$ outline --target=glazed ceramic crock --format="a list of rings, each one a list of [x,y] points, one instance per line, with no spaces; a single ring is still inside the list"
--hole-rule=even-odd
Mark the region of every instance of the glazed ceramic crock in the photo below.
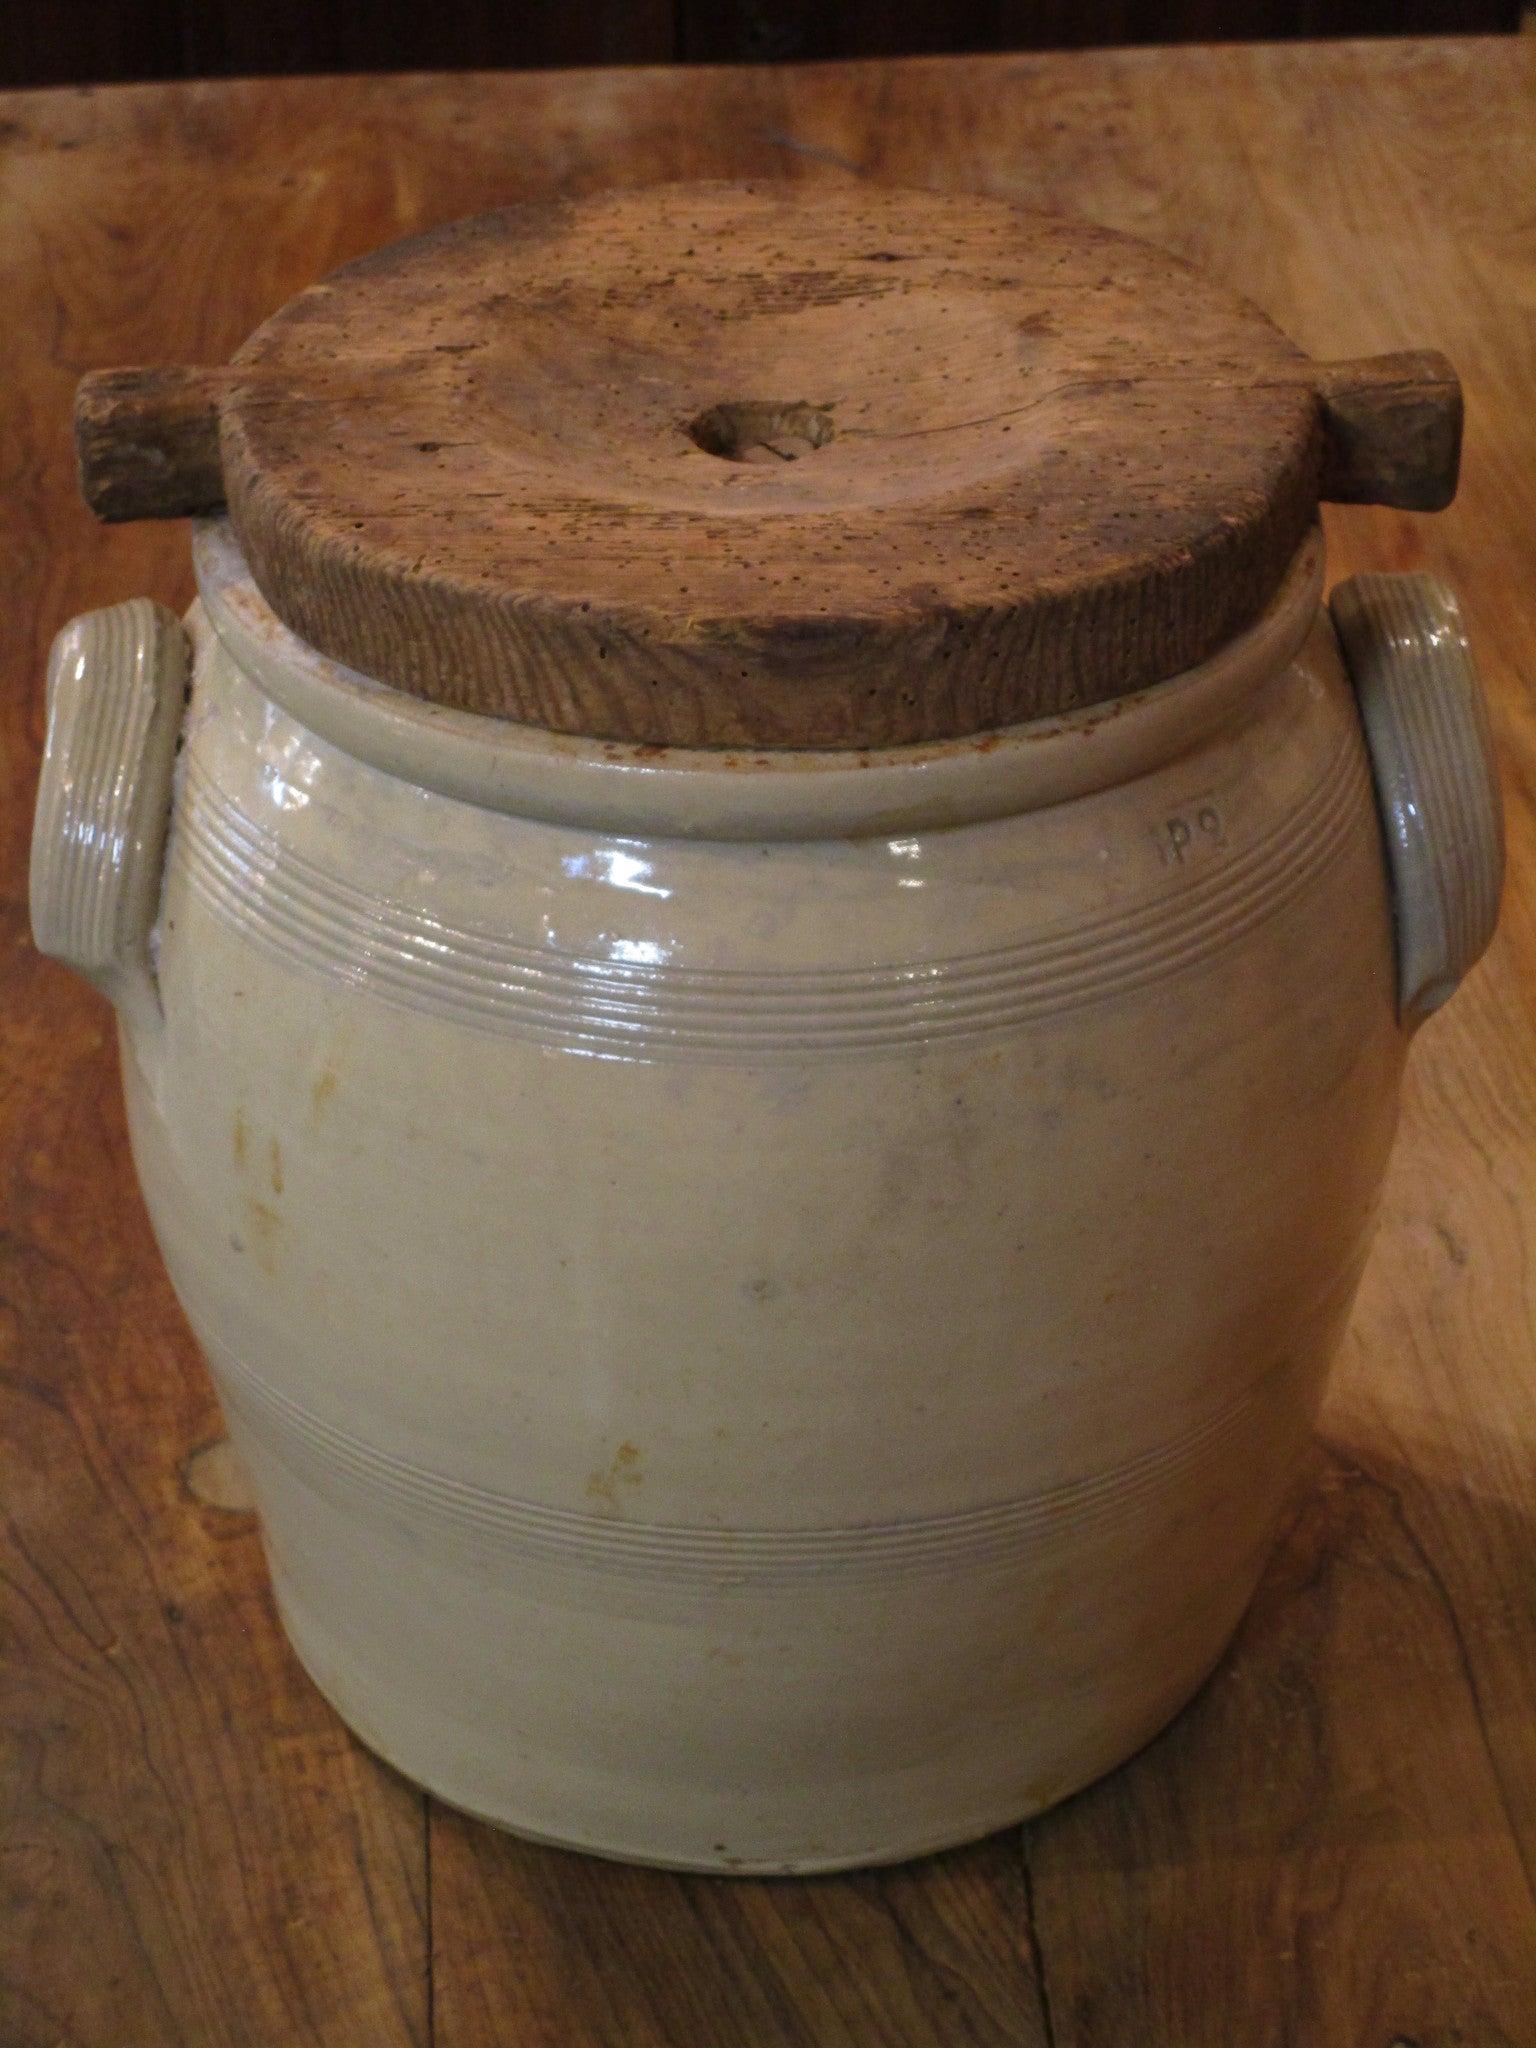
[[[184,624],[145,599],[77,618],[55,642],[31,873],[34,934],[117,1005],[133,1154],[159,1242],[253,1482],[283,1623],[312,1677],[365,1742],[442,1798],[533,1837],[694,1870],[806,1872],[916,1855],[1018,1821],[1115,1765],[1164,1725],[1213,1668],[1251,1595],[1296,1475],[1369,1243],[1410,1035],[1484,949],[1496,919],[1503,846],[1486,721],[1454,600],[1425,577],[1359,577],[1324,604],[1320,496],[1434,507],[1454,489],[1461,394],[1439,357],[1315,365],[1259,314],[1168,257],[1086,225],[929,195],[684,186],[492,214],[381,253],[299,295],[218,372],[108,373],[82,387],[82,478],[104,517],[229,507],[194,531],[199,598]]]
[[[1421,578],[1358,579],[1341,605],[1367,728],[1320,598],[1321,541],[1309,539],[1263,620],[1207,664],[1108,707],[925,749],[748,757],[585,742],[415,703],[306,649],[266,609],[226,525],[198,532],[199,602],[183,627],[144,601],[77,619],[56,645],[32,878],[36,934],[118,1003],[134,1155],[162,1249],[253,1477],[284,1624],[313,1678],[369,1744],[446,1799],[533,1836],[687,1868],[805,1871],[900,1857],[974,1836],[1058,1800],[1146,1741],[1201,1684],[1252,1595],[1368,1246],[1409,1033],[1484,944],[1496,909],[1500,837],[1479,701],[1451,603]]]

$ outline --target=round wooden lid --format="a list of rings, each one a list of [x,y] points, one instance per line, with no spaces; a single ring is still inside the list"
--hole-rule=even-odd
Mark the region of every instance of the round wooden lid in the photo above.
[[[979,198],[772,183],[656,187],[508,208],[391,245],[301,293],[252,336],[217,389],[223,495],[259,587],[283,621],[323,652],[419,696],[560,731],[660,743],[777,747],[886,745],[979,732],[1128,692],[1197,663],[1259,616],[1314,516],[1328,444],[1317,369],[1256,308],[1167,254],[1103,229]]]

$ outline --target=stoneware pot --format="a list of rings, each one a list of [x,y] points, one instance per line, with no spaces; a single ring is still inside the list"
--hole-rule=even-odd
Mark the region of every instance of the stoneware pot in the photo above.
[[[896,747],[736,750],[581,737],[425,701],[319,653],[271,610],[226,519],[196,529],[199,600],[183,623],[144,599],[74,620],[55,643],[31,875],[35,935],[117,1005],[134,1158],[161,1248],[253,1480],[283,1623],[313,1679],[369,1746],[448,1801],[533,1837],[686,1869],[800,1873],[916,1855],[1030,1815],[1115,1765],[1165,1724],[1212,1670],[1252,1593],[1301,1458],[1370,1240],[1410,1035],[1482,951],[1495,923],[1503,850],[1484,711],[1453,599],[1424,576],[1359,577],[1324,606],[1321,534],[1307,531],[1261,615],[1202,662],[1162,681],[1003,729]]]

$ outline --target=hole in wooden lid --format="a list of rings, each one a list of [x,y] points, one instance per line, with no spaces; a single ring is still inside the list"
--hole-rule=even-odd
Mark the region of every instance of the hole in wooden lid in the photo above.
[[[794,461],[832,442],[837,431],[829,409],[802,401],[791,402],[748,400],[718,403],[697,415],[684,429],[696,445],[707,453],[732,462]]]

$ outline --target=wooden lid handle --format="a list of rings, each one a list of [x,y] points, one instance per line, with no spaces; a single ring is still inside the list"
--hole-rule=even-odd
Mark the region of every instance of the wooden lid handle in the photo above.
[[[1457,486],[1463,423],[1463,396],[1456,370],[1438,351],[1414,351],[1309,366],[1319,395],[1326,450],[1318,489],[1321,500],[1342,503],[1370,503],[1411,510],[1439,511],[1452,502]]]
[[[214,511],[226,500],[218,433],[220,396],[241,378],[235,369],[169,368],[95,371],[82,378],[75,401],[75,435],[82,493],[93,512],[106,522],[179,517]],[[1299,366],[1299,377],[1315,384],[1321,410],[1325,450],[1318,495],[1329,502],[1378,504],[1420,511],[1442,510],[1456,494],[1464,406],[1457,372],[1439,352],[1421,351]]]
[[[226,495],[220,454],[219,399],[238,374],[227,368],[109,369],[87,373],[76,389],[74,427],[80,486],[88,507],[104,522],[175,518],[211,512],[223,506]]]

